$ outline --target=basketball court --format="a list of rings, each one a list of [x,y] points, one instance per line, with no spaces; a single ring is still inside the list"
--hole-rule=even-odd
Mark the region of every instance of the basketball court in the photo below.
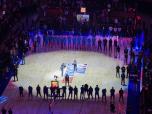
[[[110,57],[102,53],[86,51],[55,51],[51,52],[43,53],[38,53],[30,55],[25,57],[26,65],[20,65],[19,70],[19,81],[17,82],[10,81],[8,85],[3,94],[4,97],[8,98],[3,104],[3,106],[12,107],[15,113],[16,114],[48,114],[48,101],[41,98],[37,98],[36,95],[32,100],[28,98],[28,87],[30,84],[33,88],[33,92],[35,96],[36,94],[36,86],[39,84],[41,88],[41,93],[44,85],[50,87],[51,81],[55,80],[54,75],[56,75],[59,82],[59,87],[65,86],[64,80],[64,76],[61,75],[61,71],[60,67],[62,63],[66,64],[68,69],[64,72],[72,72],[70,79],[70,85],[74,87],[76,85],[78,88],[79,93],[80,91],[80,87],[85,84],[87,84],[95,88],[96,85],[98,85],[100,89],[100,98],[101,96],[101,90],[106,87],[107,91],[107,96],[109,97],[111,87],[113,86],[116,91],[116,110],[120,110],[125,111],[127,98],[127,88],[128,82],[126,78],[126,86],[121,86],[120,78],[116,78],[115,73],[115,68],[117,64],[121,66],[124,64],[121,60]],[[66,100],[58,100],[53,104],[52,108],[53,114],[93,114],[110,113],[110,108],[109,110],[110,102],[108,97],[108,102],[105,104],[100,101],[88,100],[82,101],[78,100],[74,101]],[[125,104],[118,103],[118,94],[120,88],[123,88],[125,92]],[[25,91],[25,98],[19,98],[18,89],[19,86],[23,86]],[[75,59],[78,65],[78,72],[73,72],[72,68],[72,64]],[[33,110],[30,110],[30,107],[33,107]],[[90,107],[90,110],[87,108]]]

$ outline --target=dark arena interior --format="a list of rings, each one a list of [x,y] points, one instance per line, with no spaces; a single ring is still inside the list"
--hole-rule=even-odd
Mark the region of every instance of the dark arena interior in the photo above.
[[[152,114],[152,43],[151,39],[152,33],[152,0],[0,0],[0,114]]]

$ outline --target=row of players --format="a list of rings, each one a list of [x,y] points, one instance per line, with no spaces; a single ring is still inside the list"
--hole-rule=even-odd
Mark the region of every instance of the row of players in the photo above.
[[[51,99],[55,99],[54,100],[62,98],[63,99],[71,99],[71,101],[74,97],[74,100],[78,100],[78,89],[76,85],[75,87],[69,86],[68,89],[69,92],[68,97],[67,96],[67,88],[66,86],[62,86],[62,88],[56,87],[57,88],[52,87],[48,88],[49,87],[45,86],[44,85],[43,90],[44,99],[48,99],[48,97],[51,97]],[[92,99],[95,97],[95,100],[99,99],[100,88],[99,88],[97,84],[96,86],[93,90],[92,86],[88,86],[88,84],[84,84],[86,85],[82,85],[80,89],[80,100],[88,99]],[[115,90],[113,86],[110,90],[110,101],[113,102],[115,101]],[[107,91],[105,87],[103,90],[102,88],[102,102],[107,102]],[[119,102],[124,102],[124,96],[123,98],[124,92],[125,91],[121,88],[119,91]],[[32,86],[29,86],[28,89],[28,97],[31,98],[33,97],[33,90]],[[42,97],[41,92],[41,88],[38,84],[36,88],[37,98],[38,96]],[[22,86],[21,87],[20,85],[19,90],[20,97],[23,97],[24,90]],[[49,95],[49,88],[51,93]],[[94,93],[94,97],[93,96],[93,91],[95,91]]]
[[[116,52],[120,53],[120,43],[116,35],[114,38],[96,38],[82,37],[78,36],[80,37],[61,37],[63,36],[57,37],[51,37],[51,36],[41,41],[40,40],[39,41],[40,37],[35,37],[35,39],[30,39],[30,41],[25,41],[28,42],[24,45],[29,45],[25,47],[33,47],[33,51],[36,52],[40,48],[44,47],[53,48],[70,49],[77,49],[90,50],[94,49],[93,50],[97,48],[100,51],[102,51],[106,53],[109,50],[109,54],[110,53],[112,52],[112,48],[114,49],[115,55],[116,53]],[[109,49],[107,49],[108,47]]]
[[[92,47],[90,46],[94,46],[98,43],[102,43],[104,47],[105,46],[109,44],[110,45],[117,45],[118,41],[118,36],[109,37],[105,38],[107,37],[103,37],[97,36],[99,37],[87,36],[65,36],[61,35],[63,36],[50,36],[44,37],[40,36],[32,37],[29,39],[29,44],[31,44],[35,45],[35,43],[38,47],[47,46],[55,46],[57,45],[62,47],[63,45],[65,46],[67,45],[69,47],[76,47],[81,45],[85,46],[84,45],[88,46]]]

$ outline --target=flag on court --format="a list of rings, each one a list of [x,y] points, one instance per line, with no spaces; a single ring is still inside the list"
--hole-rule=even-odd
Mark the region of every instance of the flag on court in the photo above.
[[[65,74],[69,74],[67,75],[72,76],[74,75],[74,65],[72,64],[66,64],[66,70]]]
[[[77,64],[77,71],[75,72],[79,73],[84,74],[86,70],[87,66],[87,64]]]
[[[70,76],[74,76],[74,73],[85,74],[85,72],[87,68],[87,64],[77,64],[77,68],[75,72],[74,69],[74,65],[72,64],[66,64],[66,70],[65,74],[68,74]]]

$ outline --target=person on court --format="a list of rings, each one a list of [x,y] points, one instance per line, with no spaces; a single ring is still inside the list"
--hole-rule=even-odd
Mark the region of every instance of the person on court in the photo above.
[[[75,85],[74,90],[74,100],[77,99],[78,99],[78,89]]]
[[[123,72],[121,75],[121,85],[125,85],[125,74]]]
[[[48,100],[48,88],[49,87],[45,86],[43,88],[44,99],[47,98]]]
[[[115,39],[114,42],[114,56],[116,59],[117,55],[117,39]]]
[[[29,99],[31,97],[32,99],[33,95],[33,91],[32,93],[33,89],[32,86],[29,86],[28,89],[28,93]]]
[[[104,89],[102,89],[102,102],[105,101],[106,102],[107,101],[106,98],[106,92],[107,92],[106,88]]]
[[[99,89],[98,85],[96,85],[95,90],[95,101],[97,96],[99,101]]]
[[[17,80],[18,82],[18,68],[16,64],[14,64],[13,67],[13,73],[14,81],[16,81]]]
[[[88,97],[88,84],[85,84],[84,87],[84,91],[85,93],[84,93],[86,97],[86,93],[87,95]]]
[[[121,46],[117,45],[116,52],[116,59],[117,57],[120,58],[120,47]]]
[[[66,74],[65,79],[65,86],[67,86],[67,83],[69,87],[69,76],[70,75]]]
[[[110,91],[110,101],[112,102],[113,101],[114,103],[115,99],[115,90],[113,86],[112,89]]]
[[[25,96],[23,94],[23,90],[24,92],[23,86],[20,86],[19,89],[19,93],[20,97],[21,97]]]
[[[36,88],[37,93],[38,94],[36,95],[41,97],[41,88],[38,84]]]
[[[103,41],[104,53],[107,53],[107,39],[105,38],[104,37]]]
[[[74,71],[77,71],[77,61],[75,59],[73,62],[74,67]]]
[[[66,99],[66,86],[62,86],[62,90],[63,90],[62,94],[62,98],[65,99]]]
[[[66,64],[62,63],[60,68],[61,70],[61,76],[63,76],[64,72],[65,65]]]
[[[102,42],[100,38],[98,41],[98,51],[101,51],[102,53]]]
[[[116,78],[118,75],[120,79],[120,66],[118,64],[116,67]]]
[[[125,66],[122,66],[121,69],[121,73],[124,74],[125,74],[126,68],[125,70]]]
[[[112,51],[112,39],[110,37],[109,42],[109,54],[111,57]]]
[[[126,78],[130,77],[130,65],[127,65],[126,69],[127,73]]]
[[[58,86],[56,90],[57,96],[57,98],[60,99],[60,88]]]
[[[124,92],[122,88],[119,90],[119,103],[121,100],[124,104],[124,97],[123,96]]]
[[[124,56],[125,60],[124,63],[127,64],[128,62],[128,51],[127,46],[124,50]]]
[[[93,100],[93,88],[90,86],[88,90],[88,98],[89,100],[91,96]]]
[[[84,100],[84,92],[85,90],[83,84],[80,89],[81,90],[80,93],[80,100]]]
[[[71,86],[69,86],[69,92],[68,98],[69,100],[70,96],[72,101],[73,93],[73,87]]]

